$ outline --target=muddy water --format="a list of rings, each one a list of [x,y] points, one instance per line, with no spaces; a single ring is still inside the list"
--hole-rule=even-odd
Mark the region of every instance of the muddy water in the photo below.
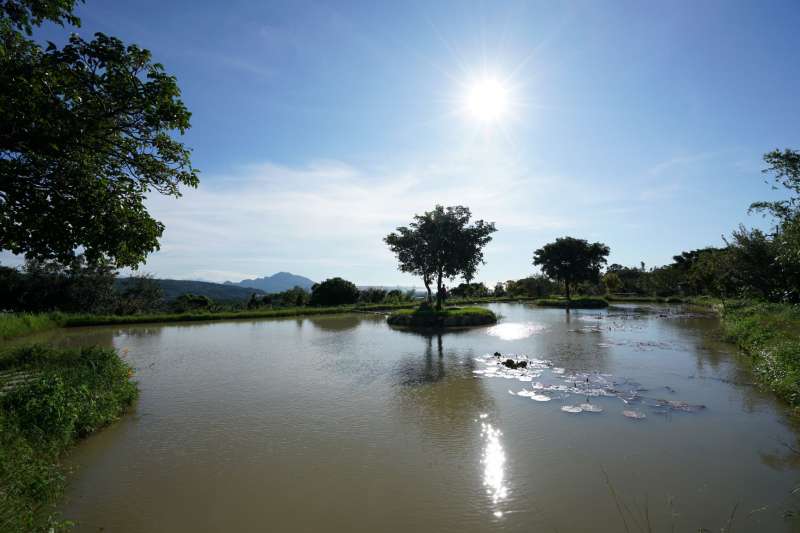
[[[672,531],[720,530],[732,519],[733,531],[794,531],[799,523],[784,513],[800,507],[800,498],[790,493],[800,482],[796,455],[797,437],[781,404],[750,385],[751,377],[730,347],[715,341],[716,318],[683,316],[677,308],[622,306],[600,311],[539,309],[519,304],[491,305],[503,318],[499,326],[432,336],[389,329],[382,317],[365,315],[203,324],[98,328],[61,332],[49,340],[66,344],[96,343],[117,346],[136,368],[142,394],[134,413],[80,444],[67,460],[74,469],[62,515],[79,521],[78,531],[149,532],[260,531]],[[497,351],[531,362],[528,368],[511,372],[489,355]],[[566,412],[561,407],[591,404],[590,411]],[[645,418],[628,418],[622,411],[636,412]]]

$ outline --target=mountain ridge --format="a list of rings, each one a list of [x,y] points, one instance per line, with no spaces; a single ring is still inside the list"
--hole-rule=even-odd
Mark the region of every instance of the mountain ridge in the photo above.
[[[315,282],[306,277],[288,272],[282,271],[269,276],[242,280],[238,282],[225,281],[224,285],[229,286],[236,286],[240,287],[260,290],[266,293],[273,293],[282,292],[298,286],[309,291]]]

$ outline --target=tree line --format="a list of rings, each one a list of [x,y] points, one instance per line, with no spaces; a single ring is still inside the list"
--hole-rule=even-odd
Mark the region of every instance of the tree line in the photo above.
[[[763,157],[767,166],[763,172],[771,178],[773,188],[788,193],[785,200],[753,202],[749,212],[760,212],[772,218],[774,224],[770,230],[748,229],[742,224],[727,237],[723,237],[724,246],[682,251],[668,265],[647,269],[642,262],[638,268],[616,264],[606,265],[610,249],[606,244],[565,236],[534,250],[532,264],[540,269],[541,274],[497,284],[491,292],[483,283],[470,283],[483,261],[483,249],[496,229],[494,223],[479,220],[470,225],[471,210],[463,206],[441,207],[415,216],[411,224],[399,228],[384,239],[397,258],[399,271],[420,276],[428,292],[428,304],[434,303],[430,284],[436,282],[436,306],[440,308],[448,293],[444,282],[462,278],[463,282],[449,293],[460,296],[512,296],[543,297],[562,293],[568,300],[576,293],[595,295],[611,293],[645,296],[711,296],[719,298],[743,298],[792,303],[800,303],[800,152],[787,149],[769,152]]]
[[[28,262],[23,270],[1,269],[0,309],[29,310],[35,307],[87,311],[139,312],[164,304],[145,275],[120,294],[109,292],[116,269],[139,266],[157,248],[165,226],[151,216],[143,202],[148,195],[180,196],[182,187],[197,187],[199,172],[191,163],[191,150],[177,139],[190,127],[191,114],[182,101],[177,81],[144,48],[98,32],[89,41],[73,34],[65,45],[41,44],[31,36],[44,22],[80,27],[74,8],[81,0],[4,0],[0,6],[0,249],[24,256]],[[591,294],[614,292],[644,295],[709,295],[724,298],[755,298],[778,302],[800,302],[800,151],[787,149],[768,152],[764,158],[773,187],[787,193],[786,200],[753,202],[749,210],[771,217],[775,224],[767,231],[739,227],[719,246],[679,252],[671,264],[654,268],[607,265],[608,246],[566,236],[535,250],[532,263],[542,274],[498,284],[492,289],[473,282],[484,259],[483,250],[497,230],[493,222],[471,221],[472,214],[466,206],[436,206],[384,237],[402,272],[421,277],[429,304],[441,308],[448,296],[506,295]],[[278,296],[252,298],[248,305],[327,305],[332,302],[399,301],[405,294],[365,294],[333,277],[305,296],[294,290]],[[186,296],[185,308],[211,307],[214,303]],[[448,291],[447,284],[460,278],[463,282]]]

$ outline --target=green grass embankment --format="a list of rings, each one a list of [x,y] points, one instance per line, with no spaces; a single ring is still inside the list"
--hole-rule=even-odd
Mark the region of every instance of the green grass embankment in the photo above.
[[[59,461],[64,452],[77,440],[116,420],[133,402],[137,395],[137,387],[130,379],[133,370],[112,349],[88,348],[78,350],[64,350],[32,345],[4,352],[0,357],[0,531],[14,533],[60,530],[68,524],[56,518],[53,506],[63,494],[65,476]]]
[[[795,305],[751,302],[727,302],[721,308],[722,327],[727,340],[735,343],[749,355],[757,380],[795,408],[800,408],[800,306]]]

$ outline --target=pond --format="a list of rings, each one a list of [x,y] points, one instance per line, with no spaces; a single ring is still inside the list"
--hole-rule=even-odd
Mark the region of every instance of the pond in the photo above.
[[[78,531],[149,532],[261,531],[672,531],[718,530],[729,525],[741,531],[794,531],[799,523],[788,512],[799,507],[797,435],[784,405],[752,386],[752,377],[733,348],[718,341],[718,321],[715,317],[691,315],[680,308],[624,305],[602,310],[564,312],[518,304],[495,304],[488,306],[503,317],[498,325],[435,335],[390,329],[381,315],[362,314],[290,319],[62,330],[49,337],[55,343],[114,345],[135,368],[142,394],[134,413],[79,444],[66,460],[73,470],[62,514],[79,522]],[[513,371],[497,363],[494,352],[526,361],[527,367]]]

